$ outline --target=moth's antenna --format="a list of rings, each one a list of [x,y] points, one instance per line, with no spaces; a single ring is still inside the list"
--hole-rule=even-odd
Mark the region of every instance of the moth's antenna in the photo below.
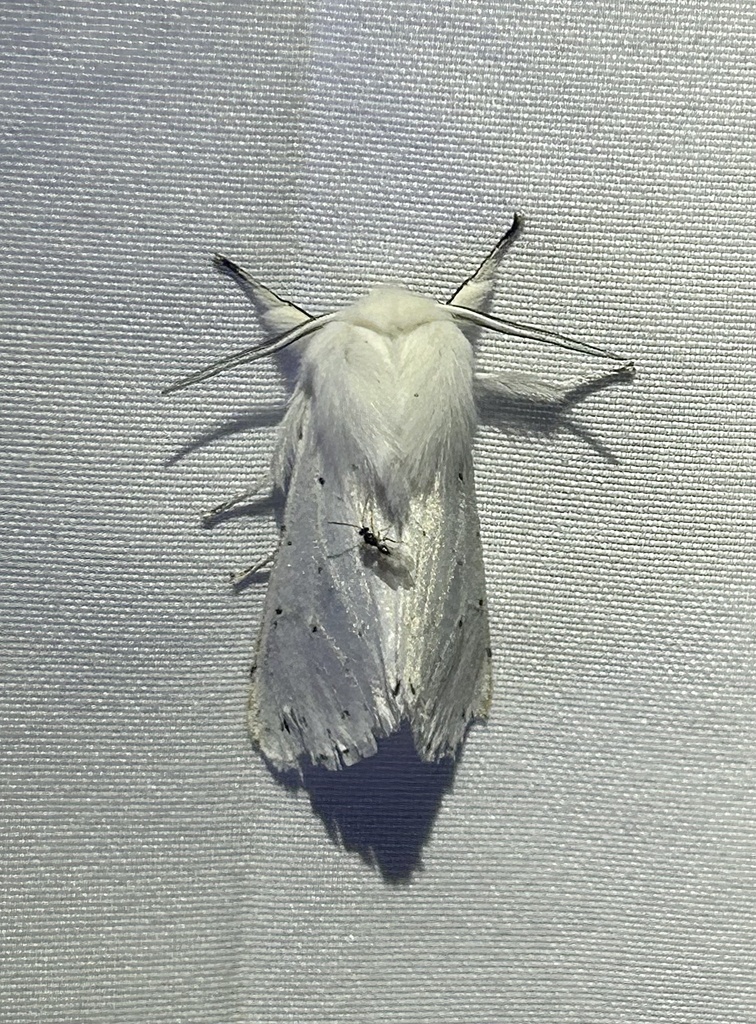
[[[622,357],[608,351],[548,330],[529,325],[490,316],[462,306],[451,306],[453,318],[465,320],[477,326],[489,329],[508,336],[548,344],[602,358],[618,361],[622,361]]]
[[[229,258],[215,252],[213,259],[213,265],[220,271],[234,278],[244,289],[249,291],[254,299],[264,302],[266,306],[281,306],[290,308],[308,319],[312,319],[311,315],[291,301],[283,299],[271,289],[254,278],[245,270]]]
[[[473,274],[468,277],[455,291],[451,297],[447,300],[447,304],[454,304],[455,299],[470,285],[476,282],[484,282],[493,277],[504,253],[513,243],[520,234],[522,227],[522,219],[518,214],[514,213],[511,225]]]
[[[175,382],[164,389],[161,394],[166,395],[200,382],[243,364],[251,362],[275,353],[321,328],[336,318],[339,313],[332,313],[313,318],[269,342],[248,348],[228,357],[222,359],[199,371]]]

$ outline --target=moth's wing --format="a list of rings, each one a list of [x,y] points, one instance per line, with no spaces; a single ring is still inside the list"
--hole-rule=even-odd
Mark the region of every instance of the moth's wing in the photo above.
[[[398,663],[403,711],[410,720],[418,751],[427,761],[455,755],[473,720],[486,717],[491,697],[491,656],[482,552],[471,458],[467,460],[460,474],[441,475],[431,495],[413,500],[403,541],[414,562],[414,588],[402,592],[402,625],[399,637]]]
[[[269,580],[252,681],[249,718],[251,733],[267,759],[280,769],[296,768],[302,759],[331,768],[344,767],[376,752],[376,738],[393,732],[399,725],[400,713],[386,671],[383,631],[386,612],[377,607],[377,587],[386,591],[386,599],[396,604],[400,598],[378,579],[362,559],[363,543],[356,530],[339,524],[355,522],[355,502],[332,485],[305,417],[288,487],[281,544]]]

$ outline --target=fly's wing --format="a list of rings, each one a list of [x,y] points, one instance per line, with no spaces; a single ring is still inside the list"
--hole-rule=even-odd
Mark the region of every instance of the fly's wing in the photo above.
[[[414,562],[414,588],[402,592],[401,626],[398,635],[397,668],[403,713],[410,721],[419,754],[428,761],[455,755],[472,721],[487,715],[491,694],[490,646],[481,542],[471,459],[467,460],[460,474],[440,475],[431,495],[413,500],[403,541]]]
[[[269,582],[252,681],[249,722],[252,735],[267,759],[280,769],[296,768],[302,759],[334,769],[348,765],[376,752],[376,738],[394,732],[401,718],[386,666],[385,620],[397,621],[401,590],[387,587],[364,561],[362,537],[340,523],[359,523],[358,496],[342,493],[342,485],[332,486],[313,438],[313,432],[305,418],[288,487],[282,539]]]

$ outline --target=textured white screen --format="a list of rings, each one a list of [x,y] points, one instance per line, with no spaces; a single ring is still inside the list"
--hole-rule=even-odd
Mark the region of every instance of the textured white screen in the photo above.
[[[3,140],[4,504],[2,650],[4,964],[0,1015],[9,1024],[284,1024],[735,1024],[756,1020],[754,973],[754,428],[754,5],[746,0],[683,0],[679,3],[476,0],[298,2],[210,0],[5,0],[1,13]],[[352,300],[371,282],[393,279],[443,297],[474,268],[516,211],[525,216],[525,236],[505,259],[493,309],[625,353],[638,364],[637,382],[592,396],[562,429],[484,425],[475,447],[497,683],[490,725],[474,730],[423,847],[415,833],[433,819],[433,785],[403,781],[400,749],[388,780],[371,775],[315,794],[321,815],[379,851],[378,867],[336,845],[305,794],[282,790],[252,749],[243,729],[247,674],[264,588],[230,593],[226,574],[265,553],[276,535],[268,512],[201,530],[197,515],[264,472],[285,392],[274,365],[255,365],[167,399],[158,390],[177,376],[262,338],[244,296],[209,266],[212,250],[229,253],[282,293],[316,313]],[[521,366],[557,379],[590,367],[580,356],[482,338],[483,368]]]

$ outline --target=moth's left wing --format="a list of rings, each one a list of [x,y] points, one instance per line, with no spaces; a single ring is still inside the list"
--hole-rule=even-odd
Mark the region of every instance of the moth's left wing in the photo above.
[[[441,474],[431,495],[412,500],[408,525],[402,540],[414,563],[414,587],[402,592],[401,626],[398,632],[397,673],[401,683],[402,709],[410,721],[418,751],[425,760],[435,760],[456,754],[472,721],[486,717],[491,697],[490,645],[481,543],[471,457],[467,458],[459,474]]]

